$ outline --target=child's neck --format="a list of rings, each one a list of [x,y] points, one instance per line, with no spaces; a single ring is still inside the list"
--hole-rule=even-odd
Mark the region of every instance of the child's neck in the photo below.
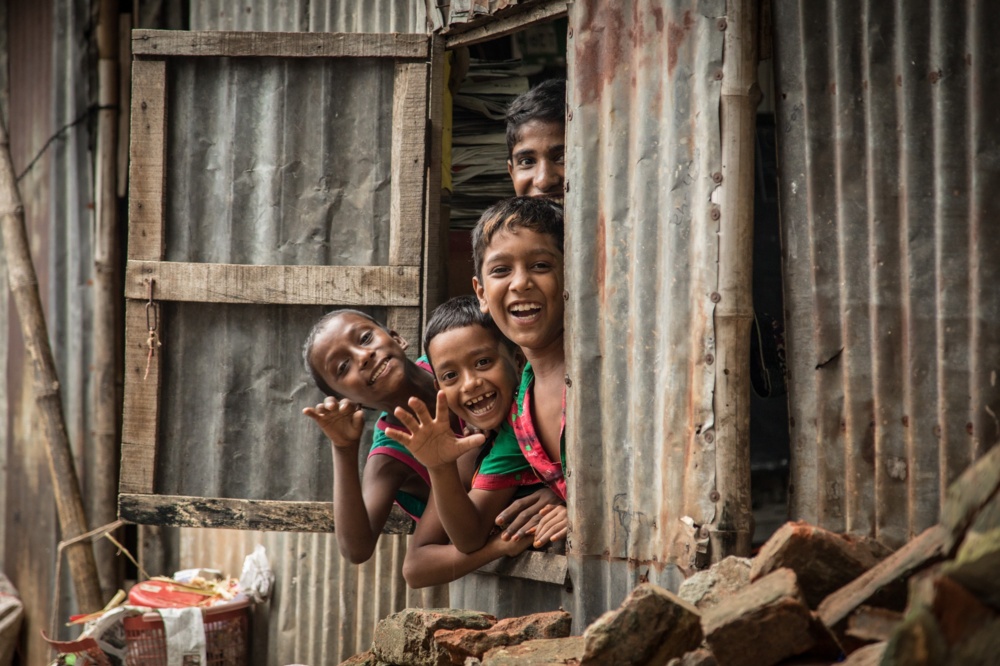
[[[525,358],[530,364],[536,378],[547,377],[555,375],[561,378],[565,375],[565,354],[562,334],[546,347],[532,349],[522,348]]]

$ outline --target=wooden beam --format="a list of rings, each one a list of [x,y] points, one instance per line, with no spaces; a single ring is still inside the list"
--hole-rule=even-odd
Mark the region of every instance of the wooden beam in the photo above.
[[[125,319],[125,360],[121,458],[119,493],[153,493],[159,408],[160,372],[160,351],[157,347],[150,357],[148,342],[147,310],[144,302],[131,299],[126,302]],[[162,330],[162,321],[156,321],[158,330]]]
[[[521,30],[530,24],[552,20],[568,16],[568,0],[553,0],[549,2],[544,2],[527,9],[499,17],[491,17],[481,24],[477,21],[475,25],[455,24],[443,33],[446,39],[447,48],[452,49],[475,44],[505,36]]]
[[[128,261],[126,271],[125,297],[132,299],[147,299],[148,281],[154,279],[156,286],[155,300],[198,302],[301,305],[313,304],[345,306],[418,306],[420,301],[420,283],[419,266],[286,266],[143,261]]]
[[[119,517],[138,524],[186,527],[201,527],[304,532],[334,532],[333,502],[249,500],[241,499],[122,493],[119,497]],[[383,530],[383,534],[412,534],[414,525],[413,520],[398,507],[394,506]]]
[[[568,568],[568,561],[566,555],[535,551],[527,551],[516,557],[512,558],[501,558],[479,568],[476,573],[493,574],[508,577],[519,578],[560,585],[565,584]]]
[[[132,30],[132,53],[137,56],[232,57],[339,57],[422,59],[428,58],[428,36],[421,34],[378,33],[355,33],[206,31]]]
[[[425,182],[427,165],[428,123],[427,91],[429,71],[428,63],[398,63],[395,69],[392,117],[391,170],[389,265],[419,265],[422,254]]]
[[[163,227],[165,203],[166,102],[166,67],[164,61],[135,61],[132,68],[132,102],[130,136],[129,207],[129,228],[128,259],[160,260],[163,255]]]
[[[446,85],[444,62],[444,40],[439,36],[432,36],[428,89],[428,152],[426,180],[424,226],[423,287],[422,320],[427,322],[431,313],[444,299],[447,293],[447,251],[449,239],[449,224],[441,218],[442,136],[444,90]]]

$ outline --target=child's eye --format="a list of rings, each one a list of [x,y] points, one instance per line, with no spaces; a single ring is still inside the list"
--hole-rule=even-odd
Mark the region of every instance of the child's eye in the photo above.
[[[336,373],[338,377],[343,376],[346,371],[349,363],[345,360],[340,363],[337,367]]]
[[[532,158],[525,157],[518,160],[518,166],[522,168],[529,168],[535,165],[535,160]]]
[[[548,262],[537,262],[532,265],[532,269],[541,271],[548,270],[552,267]]]
[[[505,266],[497,266],[490,269],[489,275],[494,276],[501,276],[505,275],[509,272],[509,268]]]
[[[453,371],[445,371],[439,378],[440,383],[447,383],[452,381],[456,378],[457,374]]]
[[[475,362],[475,368],[481,369],[487,367],[492,363],[492,359],[487,357],[479,359]]]
[[[361,337],[361,342],[362,344],[366,344],[370,341],[372,337],[372,333],[369,331],[365,331]]]

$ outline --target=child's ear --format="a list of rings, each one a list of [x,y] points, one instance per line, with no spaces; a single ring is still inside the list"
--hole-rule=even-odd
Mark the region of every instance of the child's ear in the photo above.
[[[509,158],[507,161],[507,168],[509,176],[513,181],[513,164],[512,162]]]
[[[485,297],[485,291],[483,287],[480,283],[477,277],[473,276],[472,280],[473,288],[480,305],[481,312],[485,314],[489,313],[488,306]]]
[[[388,331],[393,340],[397,342],[403,350],[406,350],[409,346],[407,341],[401,336],[393,330]]]

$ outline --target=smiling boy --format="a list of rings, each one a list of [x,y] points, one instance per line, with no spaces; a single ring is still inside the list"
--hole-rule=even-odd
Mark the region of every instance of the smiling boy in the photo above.
[[[508,150],[507,168],[514,186],[515,194],[521,196],[546,197],[561,203],[564,197],[565,111],[566,83],[564,79],[552,79],[542,83],[516,98],[508,109],[506,117],[506,139]]]

